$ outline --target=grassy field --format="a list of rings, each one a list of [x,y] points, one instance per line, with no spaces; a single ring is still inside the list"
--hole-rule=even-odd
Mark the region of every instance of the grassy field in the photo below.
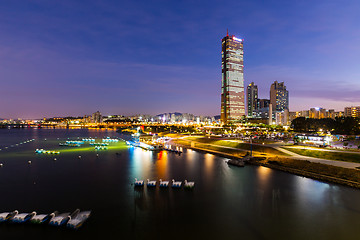
[[[298,154],[301,155],[312,157],[325,159],[330,160],[334,160],[352,162],[360,163],[360,154],[351,153],[345,152],[339,152],[321,151],[304,149],[290,148],[285,148],[288,150]]]

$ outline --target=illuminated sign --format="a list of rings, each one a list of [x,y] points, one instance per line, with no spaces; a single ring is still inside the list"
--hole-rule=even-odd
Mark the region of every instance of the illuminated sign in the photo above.
[[[244,40],[242,39],[240,39],[233,36],[233,40],[241,42]]]

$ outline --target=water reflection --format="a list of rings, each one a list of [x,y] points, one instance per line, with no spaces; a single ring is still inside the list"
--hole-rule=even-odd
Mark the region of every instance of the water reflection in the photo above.
[[[132,176],[135,178],[145,178],[147,175],[147,171],[148,173],[151,168],[153,155],[153,152],[151,151],[144,150],[140,148],[130,147],[129,149],[129,153],[132,165]]]
[[[329,184],[310,179],[305,177],[297,176],[295,181],[297,198],[300,204],[304,206],[308,204],[318,204],[326,200],[326,201],[331,199],[327,198],[330,196],[326,193],[330,190]]]
[[[272,176],[273,170],[269,168],[261,166],[260,165],[257,169],[257,177],[259,185],[262,189],[267,189],[269,184],[270,184],[269,182]]]
[[[204,155],[204,172],[205,178],[206,180],[210,180],[214,175],[214,166],[215,156],[212,154],[207,153],[205,154]]]
[[[166,151],[160,151],[157,155],[157,160],[155,164],[157,173],[157,177],[164,180],[168,178],[168,174],[167,174],[169,170],[168,167],[168,152]]]

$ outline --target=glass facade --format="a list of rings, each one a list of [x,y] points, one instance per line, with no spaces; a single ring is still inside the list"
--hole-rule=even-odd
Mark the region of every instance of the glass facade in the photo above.
[[[229,121],[238,120],[242,119],[245,114],[244,88],[243,63],[243,40],[235,37],[228,35],[222,39],[222,80],[221,103],[221,120],[225,123]]]
[[[286,85],[285,87],[284,82],[279,83],[276,81],[271,85],[270,92],[270,102],[273,106],[274,111],[279,112],[286,111],[284,110],[289,110],[289,94],[287,90],[286,89]]]
[[[253,81],[252,83],[248,85],[247,90],[247,116],[252,118],[254,111],[258,109],[258,89],[257,85],[253,84],[255,83]]]

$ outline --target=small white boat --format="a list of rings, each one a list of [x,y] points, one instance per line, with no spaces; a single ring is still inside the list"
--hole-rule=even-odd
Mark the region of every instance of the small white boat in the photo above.
[[[137,186],[143,186],[144,185],[144,181],[142,180],[137,180],[137,178],[135,178],[135,180],[134,185]]]
[[[75,229],[77,229],[82,226],[85,221],[90,217],[91,211],[85,211],[78,213],[76,217],[70,219],[67,224],[67,227]]]
[[[60,226],[67,223],[68,220],[70,220],[70,214],[68,211],[67,213],[63,213],[51,219],[49,223],[50,225],[59,226]]]
[[[17,210],[16,210],[12,212],[8,212],[0,213],[0,222],[2,222],[10,220],[19,213],[18,212]]]
[[[148,178],[147,181],[147,186],[150,187],[156,187],[156,181],[150,181]]]
[[[35,215],[36,217],[36,212],[34,211],[30,213],[23,213],[15,215],[11,220],[11,222],[19,223],[23,223],[28,221],[32,219]]]
[[[56,211],[50,214],[44,214],[36,215],[30,220],[32,224],[33,223],[40,224],[40,223],[44,223],[48,221],[51,221],[54,217],[58,215],[58,212]]]
[[[162,179],[160,179],[160,181],[159,186],[162,187],[168,187],[169,183],[169,181],[162,181]]]
[[[188,182],[186,179],[184,182],[184,187],[187,188],[194,188],[194,184],[196,183],[192,182]]]
[[[175,181],[173,178],[172,181],[172,187],[175,188],[180,188],[182,184],[182,182],[180,181]]]

